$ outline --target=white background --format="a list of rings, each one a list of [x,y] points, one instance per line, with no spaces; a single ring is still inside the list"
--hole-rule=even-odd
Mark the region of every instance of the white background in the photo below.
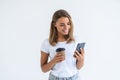
[[[49,29],[52,16],[55,11],[59,9],[64,9],[68,11],[72,17],[74,25],[74,34],[79,36],[81,40],[86,42],[85,51],[86,52],[85,57],[85,65],[80,71],[81,76],[83,80],[120,80],[120,75],[119,77],[120,71],[120,45],[120,34],[120,1],[118,0],[42,0],[0,0],[0,80],[47,80],[48,74],[49,73],[42,73],[41,69],[40,68],[40,47],[43,40],[48,37],[49,33]]]

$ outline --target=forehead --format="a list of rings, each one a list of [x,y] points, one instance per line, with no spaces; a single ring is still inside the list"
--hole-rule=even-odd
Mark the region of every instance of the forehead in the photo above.
[[[69,22],[69,18],[67,17],[62,17],[58,19],[57,22],[61,23],[62,21],[62,23],[67,22]]]

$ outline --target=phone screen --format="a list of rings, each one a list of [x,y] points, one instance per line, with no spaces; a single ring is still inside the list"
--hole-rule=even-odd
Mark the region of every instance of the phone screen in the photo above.
[[[80,52],[80,48],[83,48],[84,50],[85,42],[81,42],[83,43],[78,43],[76,49],[79,53]]]

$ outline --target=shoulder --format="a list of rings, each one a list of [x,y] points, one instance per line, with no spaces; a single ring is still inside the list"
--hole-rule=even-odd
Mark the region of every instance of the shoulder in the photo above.
[[[44,45],[49,45],[49,41],[48,38],[47,38],[43,40],[42,43]]]
[[[49,53],[49,46],[50,48],[49,40],[48,39],[44,39],[42,43],[41,44],[41,51],[46,52],[44,53]]]

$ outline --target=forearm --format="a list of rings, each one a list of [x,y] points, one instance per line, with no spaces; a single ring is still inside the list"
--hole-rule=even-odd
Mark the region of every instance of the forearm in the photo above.
[[[47,72],[51,70],[54,66],[55,64],[53,60],[51,60],[51,61],[46,64],[45,64],[42,66],[41,67],[43,72]]]
[[[82,61],[77,61],[76,66],[79,71],[83,66],[84,64],[84,60],[80,60]]]

